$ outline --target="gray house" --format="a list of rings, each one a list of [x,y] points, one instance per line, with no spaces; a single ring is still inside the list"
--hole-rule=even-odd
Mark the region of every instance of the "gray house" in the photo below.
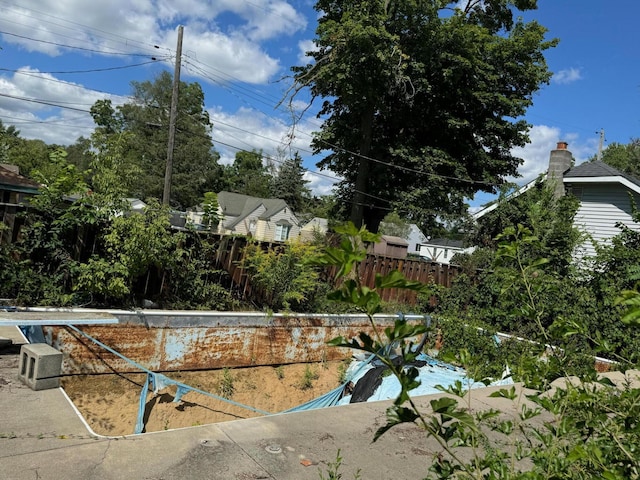
[[[557,196],[571,193],[581,201],[574,219],[574,225],[588,237],[573,257],[577,260],[595,255],[595,244],[607,245],[613,237],[619,234],[621,230],[615,225],[623,224],[632,229],[640,231],[640,225],[632,220],[632,199],[640,208],[640,179],[628,175],[602,162],[597,161],[584,163],[573,167],[573,157],[566,142],[558,142],[556,149],[551,151],[548,171],[546,180],[552,182]],[[504,200],[507,201],[525,192],[534,185],[535,181],[522,187]],[[489,206],[473,215],[476,220],[496,208],[498,203]]]

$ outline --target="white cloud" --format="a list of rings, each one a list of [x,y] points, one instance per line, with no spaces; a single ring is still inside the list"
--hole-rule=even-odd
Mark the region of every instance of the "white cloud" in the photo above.
[[[560,128],[544,125],[534,125],[529,132],[530,142],[523,147],[516,147],[510,151],[513,155],[523,159],[524,163],[518,169],[521,176],[516,178],[511,177],[506,179],[521,186],[533,180],[539,175],[547,171],[551,150],[556,149],[559,141],[568,142],[568,149],[572,154],[577,166],[596,154],[598,141],[596,137],[585,140],[581,139],[578,134],[570,132],[562,132]],[[478,192],[470,202],[470,212],[474,213],[483,206],[496,199],[497,195],[482,192]]]
[[[0,113],[20,130],[22,138],[41,139],[47,143],[53,143],[65,145],[72,143],[80,136],[90,136],[94,126],[92,118],[88,112],[91,106],[99,99],[110,98],[115,106],[127,102],[127,97],[118,96],[86,89],[80,84],[60,80],[50,74],[41,73],[36,69],[24,66],[11,76],[0,76],[0,89],[3,93],[20,99],[0,97]],[[38,98],[38,102],[28,100]]]
[[[559,71],[554,74],[552,78],[552,82],[559,84],[569,84],[582,79],[581,72],[579,68],[575,68],[571,68],[565,69]]]
[[[550,152],[557,147],[557,142],[564,141],[569,144],[568,148],[572,153],[575,159],[576,165],[585,161],[595,153],[597,139],[592,139],[582,140],[577,134],[569,132],[562,132],[560,128],[543,125],[537,125],[532,127],[529,133],[530,141],[525,147],[516,147],[510,152],[515,156],[522,158],[524,162],[519,168],[519,172],[522,177],[508,179],[522,185],[533,180],[540,174],[546,172],[549,160]]]
[[[176,44],[176,25],[181,22],[185,27],[183,51],[197,63],[201,62],[240,80],[251,83],[266,83],[280,70],[279,61],[268,54],[259,42],[285,35],[291,35],[306,28],[306,18],[284,0],[268,0],[261,2],[239,2],[235,0],[112,0],[108,2],[88,2],[84,0],[30,0],[29,8],[11,7],[4,9],[0,25],[6,22],[11,25],[11,32],[19,36],[3,35],[4,42],[20,45],[31,53],[35,51],[52,56],[60,55],[68,50],[64,45],[115,53],[143,53],[159,56],[172,54]],[[194,71],[195,75],[211,80],[206,72]],[[224,24],[218,22],[218,17],[224,13]]]
[[[306,65],[312,62],[313,58],[307,55],[307,52],[314,51],[316,50],[316,46],[313,40],[303,40],[298,42],[298,47],[299,51],[298,56],[298,60],[301,65]]]
[[[318,196],[330,195],[332,193],[334,185],[337,181],[332,179],[333,175],[329,172],[322,172],[322,175],[311,171],[307,171],[304,176],[304,180],[308,181],[307,186],[311,191],[313,195]]]
[[[524,163],[519,167],[518,171],[521,176],[518,178],[509,178],[510,181],[515,181],[520,184],[527,183],[535,178],[541,173],[545,172],[548,166],[548,163],[550,151],[556,147],[557,142],[561,140],[561,130],[556,127],[552,127],[544,125],[537,125],[532,127],[529,133],[530,142],[523,147],[517,147],[511,150],[512,155],[523,159]]]

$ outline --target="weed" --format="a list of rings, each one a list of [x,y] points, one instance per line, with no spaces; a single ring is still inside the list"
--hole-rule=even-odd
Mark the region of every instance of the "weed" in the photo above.
[[[233,396],[235,390],[234,383],[235,380],[229,368],[224,368],[222,378],[218,386],[218,392],[222,397],[229,398]]]
[[[320,480],[339,480],[343,478],[343,474],[339,471],[342,464],[342,458],[340,454],[340,449],[337,450],[336,461],[327,463],[327,469],[326,474],[319,469],[319,476]],[[359,468],[353,476],[354,480],[360,480],[361,478],[360,470]]]
[[[285,378],[284,366],[281,365],[277,367],[276,366],[275,371],[276,375],[279,380],[281,380]]]
[[[318,373],[314,370],[308,365],[307,365],[304,372],[299,386],[303,390],[309,389],[313,387],[313,382],[319,378]]]
[[[337,369],[338,377],[338,382],[339,384],[343,384],[346,380],[349,360],[344,360],[339,364]]]

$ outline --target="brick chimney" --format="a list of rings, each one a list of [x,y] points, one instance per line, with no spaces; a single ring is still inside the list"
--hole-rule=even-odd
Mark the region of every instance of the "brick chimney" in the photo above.
[[[557,199],[561,197],[565,194],[563,180],[563,174],[573,166],[573,157],[570,151],[567,149],[568,143],[560,140],[557,144],[556,149],[551,151],[550,155],[548,171],[548,180],[554,190],[554,194]]]

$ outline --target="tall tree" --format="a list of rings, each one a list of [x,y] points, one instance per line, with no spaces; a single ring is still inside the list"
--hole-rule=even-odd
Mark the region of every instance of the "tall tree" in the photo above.
[[[94,141],[104,149],[113,136],[126,132],[131,134],[126,146],[120,147],[130,163],[134,163],[141,169],[142,173],[130,190],[130,195],[144,199],[149,197],[162,198],[167,151],[168,129],[172,87],[172,75],[164,71],[156,77],[154,81],[132,82],[134,101],[113,109],[109,100],[99,100],[90,110],[97,126]],[[204,107],[204,94],[199,84],[181,82],[175,140],[171,203],[173,207],[183,208],[196,205],[206,191],[217,191],[220,187],[221,168],[218,164],[219,155],[214,151],[210,135],[210,119]]]
[[[305,170],[302,164],[302,160],[297,151],[293,158],[288,158],[283,161],[273,176],[270,189],[272,197],[282,199],[297,213],[303,211],[309,203],[311,196],[310,190],[306,185],[310,182],[304,178]]]
[[[260,198],[266,198],[270,196],[269,186],[271,178],[263,161],[263,156],[262,151],[253,150],[251,151],[240,151],[236,153],[234,163],[225,167],[224,174],[225,188],[232,191],[243,194]]]
[[[340,199],[351,204],[351,219],[358,225],[365,223],[373,231],[391,208],[421,224],[464,211],[464,198],[480,190],[491,192],[510,175],[516,175],[521,160],[510,153],[511,147],[525,145],[529,125],[520,118],[532,102],[532,96],[551,76],[542,53],[556,43],[544,39],[545,29],[537,23],[514,20],[514,10],[536,9],[536,0],[470,0],[460,9],[458,1],[426,0],[318,0],[314,8],[321,13],[315,39],[316,50],[308,52],[315,62],[294,68],[293,96],[307,86],[313,96],[324,98],[319,115],[325,121],[312,142],[315,153],[331,150],[318,165],[333,170],[344,178],[336,190]]]

